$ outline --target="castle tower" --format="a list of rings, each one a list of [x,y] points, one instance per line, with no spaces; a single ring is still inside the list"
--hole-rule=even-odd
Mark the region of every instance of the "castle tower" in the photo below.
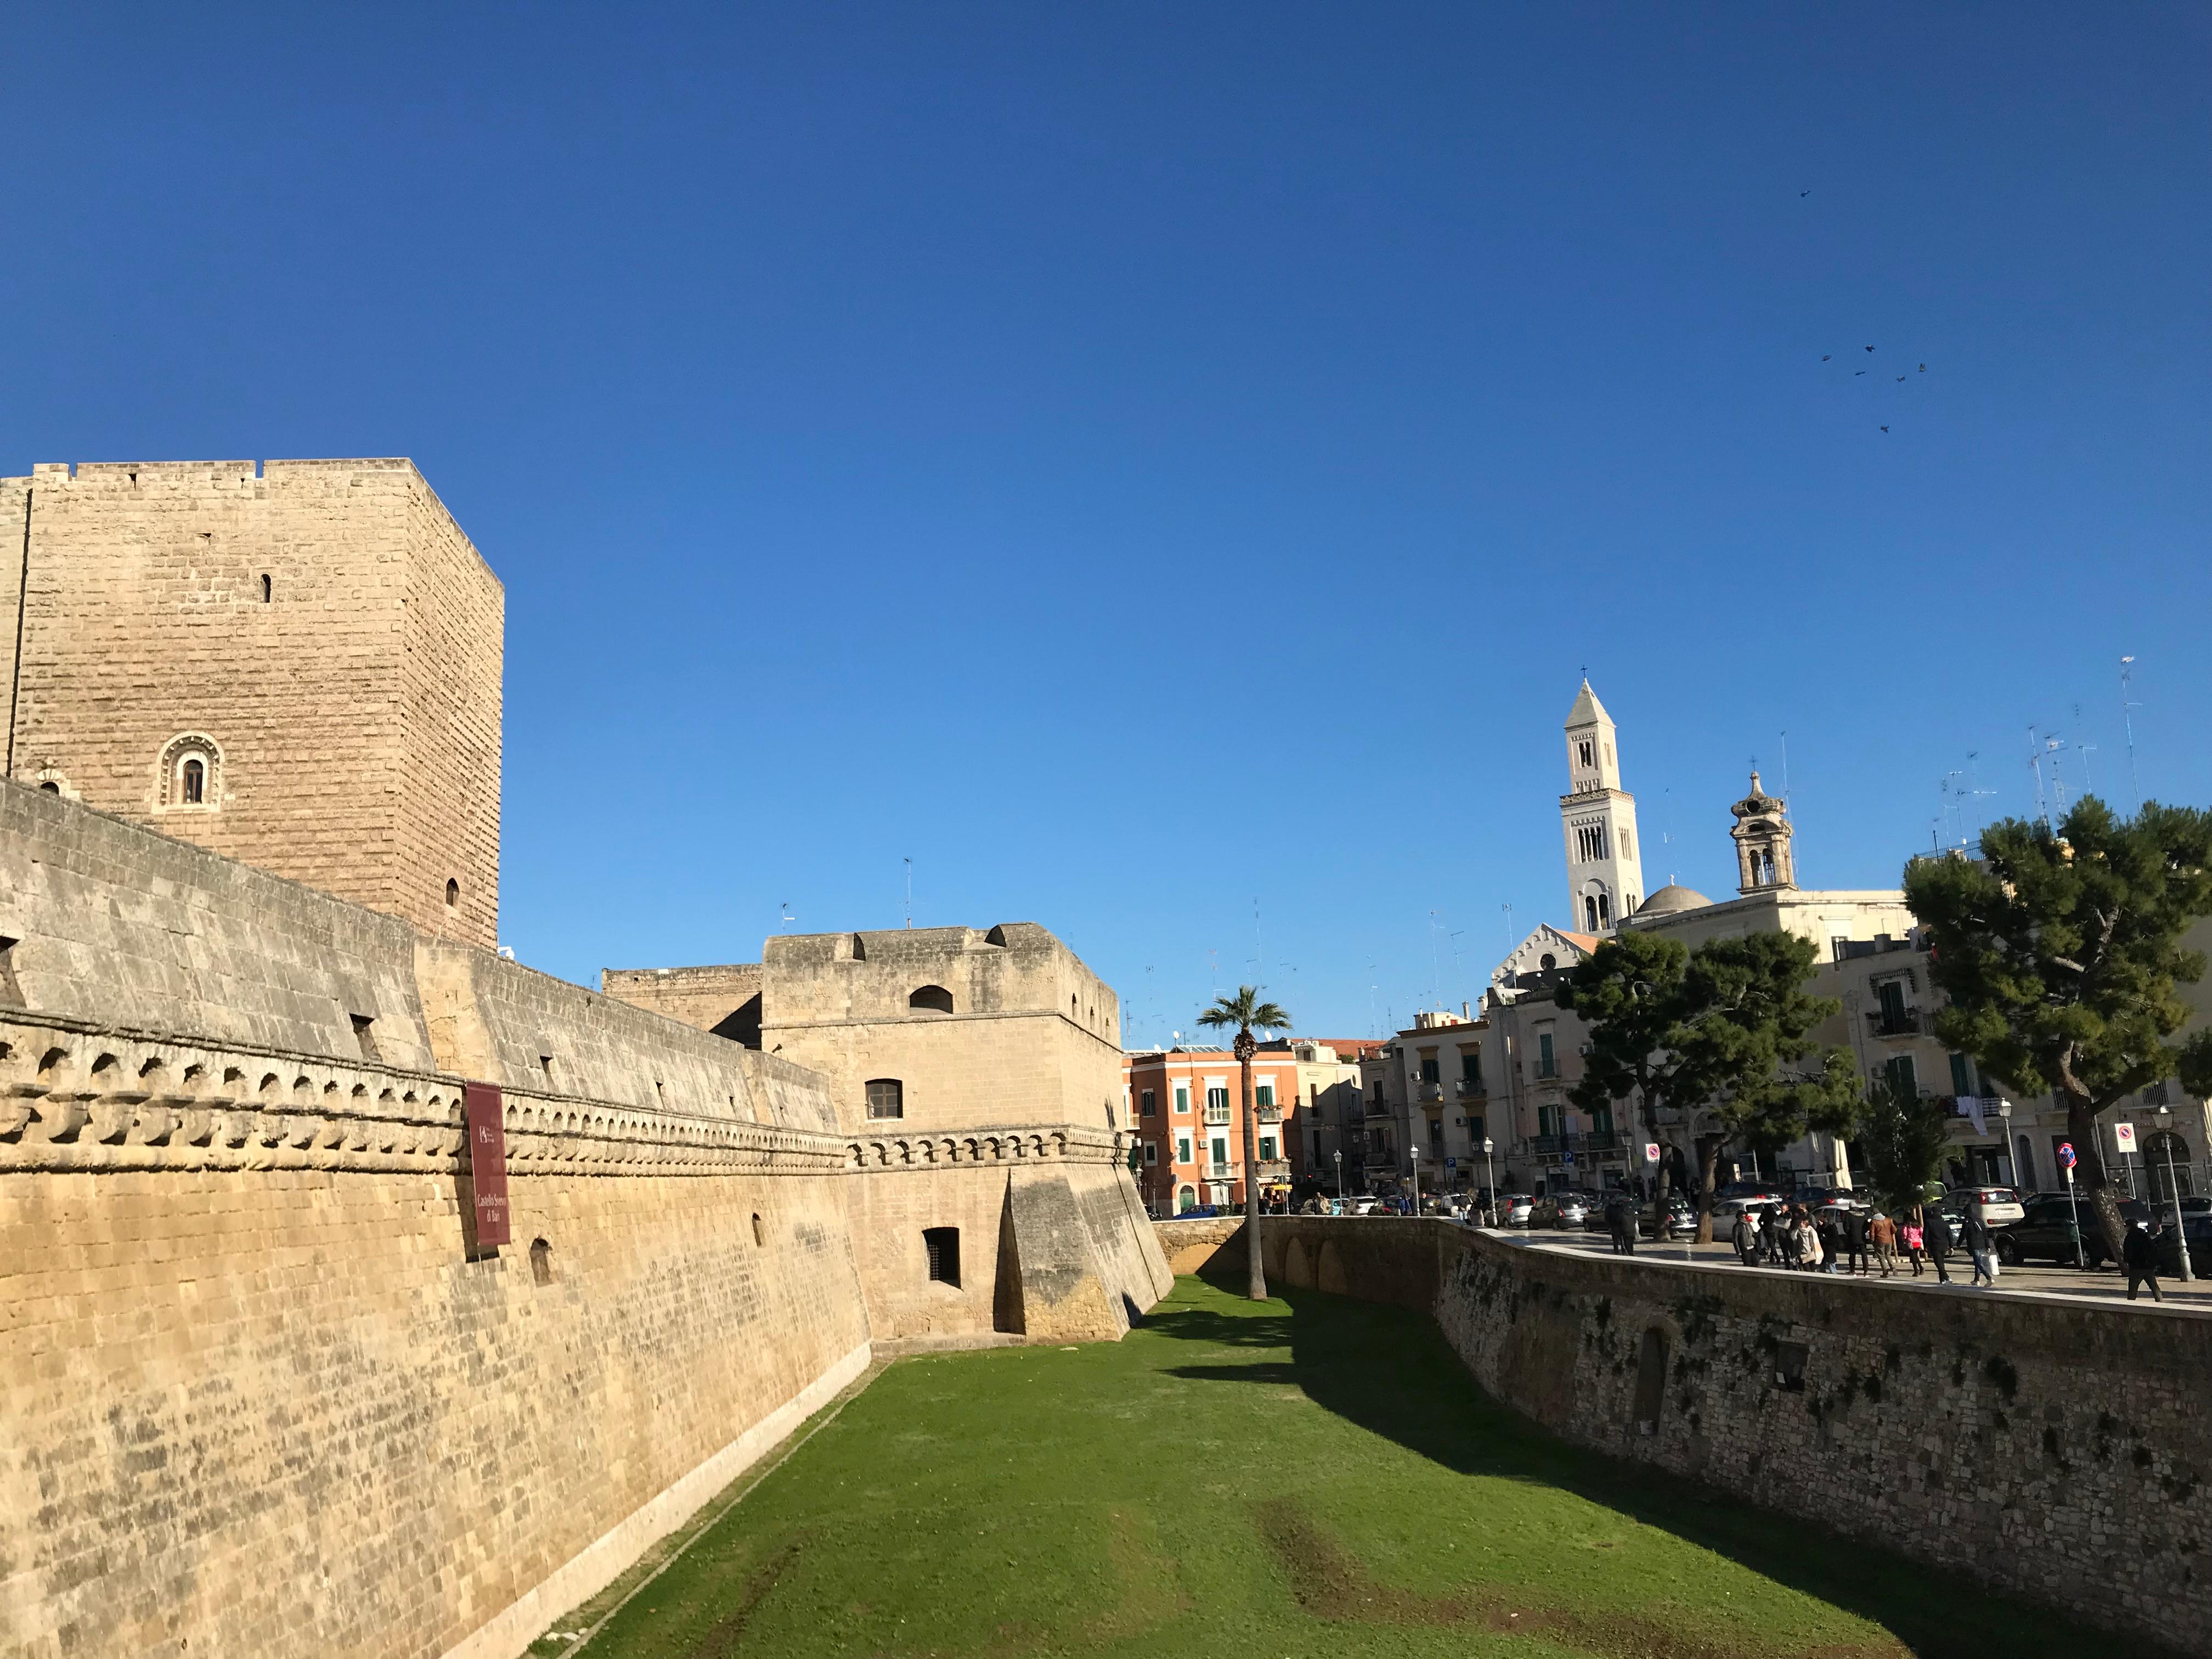
[[[1614,725],[1585,679],[1565,724],[1571,789],[1560,799],[1573,928],[1594,934],[1609,934],[1621,918],[1634,912],[1644,895],[1633,797],[1620,787]]]
[[[1729,809],[1737,821],[1729,834],[1736,844],[1741,893],[1796,888],[1791,840],[1795,830],[1787,819],[1785,803],[1762,792],[1759,773],[1752,772],[1750,793]]]
[[[501,584],[410,460],[374,459],[39,465],[29,476],[0,479],[0,525],[11,581],[0,590],[0,652],[6,653],[7,775],[408,921],[426,933],[477,945],[496,944],[503,603]]]

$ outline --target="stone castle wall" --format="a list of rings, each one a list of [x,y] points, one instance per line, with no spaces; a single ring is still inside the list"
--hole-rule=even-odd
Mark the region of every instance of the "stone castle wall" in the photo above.
[[[1848,1534],[1942,1565],[2084,1620],[2188,1652],[2205,1651],[2212,1581],[2202,1566],[2212,1536],[2212,1430],[2203,1382],[2212,1361],[2212,1315],[2052,1298],[1987,1298],[1847,1279],[1533,1250],[1429,1219],[1269,1218],[1262,1222],[1263,1255],[1273,1280],[1428,1310],[1484,1389],[1570,1441],[1657,1465]],[[1158,1229],[1181,1270],[1243,1271],[1243,1241],[1212,1223],[1164,1223]]]
[[[0,526],[6,608],[0,638],[9,672],[13,775],[416,924],[426,932],[489,947],[496,943],[503,590],[411,462],[366,459],[40,465],[29,477],[0,480]],[[210,739],[218,755],[202,805],[176,798],[173,748],[194,737]]]
[[[1125,1139],[1101,1127],[1027,1123],[918,1145],[843,1134],[821,1075],[18,783],[0,790],[0,1656],[82,1656],[510,1659],[865,1368],[878,1334],[953,1340],[1002,1326],[1032,1341],[1116,1335],[1167,1282],[1121,1169]],[[514,1243],[494,1255],[474,1252],[459,1096],[464,1078],[503,1087]],[[989,1297],[931,1313],[922,1226],[970,1230]]]

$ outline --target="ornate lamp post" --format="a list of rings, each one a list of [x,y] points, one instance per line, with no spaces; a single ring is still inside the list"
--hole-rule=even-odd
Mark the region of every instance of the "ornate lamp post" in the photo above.
[[[1344,1199],[1343,1176],[1343,1155],[1340,1148],[1333,1154],[1335,1169],[1336,1182],[1339,1190],[1339,1208],[1340,1212],[1343,1206]]]
[[[1494,1169],[1492,1159],[1494,1141],[1486,1136],[1482,1144],[1486,1164],[1486,1188],[1488,1198],[1485,1206],[1486,1216],[1485,1225],[1494,1228],[1496,1224],[1496,1207],[1497,1195],[1495,1188]]]

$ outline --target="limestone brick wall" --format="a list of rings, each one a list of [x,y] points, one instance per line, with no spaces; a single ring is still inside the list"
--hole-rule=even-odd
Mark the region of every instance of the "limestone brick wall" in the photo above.
[[[873,1328],[879,1336],[900,1339],[954,1337],[994,1331],[1037,1340],[1117,1340],[1173,1283],[1126,1170],[1126,1138],[1103,1132],[1004,1126],[950,1135],[900,1134],[857,1139],[848,1149],[857,1176],[851,1198],[855,1247]],[[957,1231],[961,1282],[957,1286],[931,1279],[924,1231],[939,1227]]]
[[[763,961],[763,1028],[905,1018],[914,991],[934,985],[951,994],[954,1014],[1051,1012],[1063,1016],[1118,1050],[1120,1040],[1118,999],[1062,942],[1036,923],[1005,923],[983,931],[962,927],[771,937],[765,945]]]
[[[605,994],[757,1048],[760,1044],[762,965],[750,963],[637,969],[603,969],[599,986]]]
[[[0,1310],[9,1360],[0,1382],[0,1655],[507,1656],[601,1584],[864,1364],[869,1335],[849,1245],[841,1145],[790,1130],[610,1109],[592,1100],[511,1094],[507,1102],[514,1247],[470,1261],[462,1222],[468,1189],[453,1079],[207,1049],[22,1017],[0,1021]]]
[[[409,461],[376,460],[40,465],[29,477],[0,481],[7,612],[0,637],[9,671],[13,775],[459,939],[495,944],[502,596],[497,582]],[[207,800],[196,805],[177,798],[174,745],[198,737],[214,745]],[[448,877],[458,882],[457,908],[443,903]]]
[[[2212,1426],[2202,1386],[2212,1357],[2212,1315],[2160,1307],[1934,1292],[1867,1281],[1534,1250],[1430,1218],[1266,1218],[1262,1255],[1275,1281],[1428,1309],[1482,1387],[1565,1437],[1615,1455],[1650,1462],[1770,1508],[1939,1564],[2087,1620],[2185,1652],[2204,1651],[2212,1582],[2200,1567],[2212,1530]],[[1212,1248],[1216,1266],[1243,1263],[1241,1231]]]

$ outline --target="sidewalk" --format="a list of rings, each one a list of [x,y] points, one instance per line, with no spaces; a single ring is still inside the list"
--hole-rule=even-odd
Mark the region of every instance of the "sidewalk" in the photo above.
[[[2001,1268],[1996,1289],[1971,1287],[1972,1265],[1962,1252],[1954,1252],[1946,1263],[1953,1282],[1948,1288],[1940,1285],[1930,1266],[1917,1281],[1906,1266],[1887,1281],[1890,1285],[1956,1294],[2065,1297],[2125,1302],[2125,1279],[2116,1267],[2091,1271],[2042,1265]],[[1733,1247],[1723,1241],[1704,1245],[1682,1241],[1659,1244],[1640,1240],[1635,1253],[1638,1260],[1735,1268],[1739,1271],[1778,1273],[1788,1271],[1776,1267],[1740,1267]],[[1491,1235],[1522,1247],[1610,1255],[1610,1238],[1601,1233],[1493,1229]],[[2187,1285],[2174,1279],[2160,1278],[2164,1305],[2212,1313],[2212,1281],[2198,1280]],[[2154,1306],[2148,1290],[2140,1291],[2138,1306]],[[1867,1277],[1880,1281],[1878,1270]]]

